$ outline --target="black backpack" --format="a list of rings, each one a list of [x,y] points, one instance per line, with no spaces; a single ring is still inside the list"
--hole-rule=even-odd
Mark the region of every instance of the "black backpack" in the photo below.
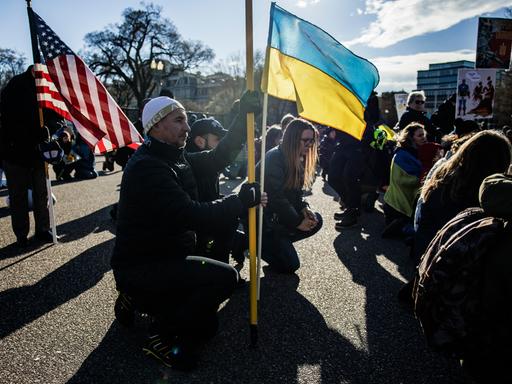
[[[462,359],[465,351],[475,350],[475,342],[480,331],[479,327],[482,323],[482,302],[481,298],[486,256],[505,234],[507,225],[504,219],[487,216],[481,208],[469,208],[459,214],[445,225],[436,235],[428,247],[417,269],[413,290],[413,297],[415,304],[414,313],[419,320],[428,344],[433,350]]]

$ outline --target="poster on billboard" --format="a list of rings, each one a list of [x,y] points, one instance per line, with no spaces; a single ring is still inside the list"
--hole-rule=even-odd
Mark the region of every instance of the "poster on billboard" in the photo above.
[[[465,120],[473,120],[483,118],[492,118],[495,92],[496,74],[496,69],[459,69],[458,73],[457,88],[456,111],[456,118],[461,118]]]
[[[512,19],[494,18],[479,18],[478,34],[477,41],[476,68],[486,68],[509,69],[510,65],[512,46]]]
[[[407,106],[407,98],[408,94],[406,93],[395,93],[394,95],[397,114],[397,116],[399,121],[402,115],[405,111]]]

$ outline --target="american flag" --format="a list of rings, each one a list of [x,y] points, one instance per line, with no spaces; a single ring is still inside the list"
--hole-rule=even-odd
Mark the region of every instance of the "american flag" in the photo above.
[[[33,21],[37,34],[39,46],[46,65],[35,65],[36,83],[39,103],[43,107],[53,109],[63,117],[73,122],[78,132],[91,148],[96,148],[96,152],[101,153],[143,140],[133,125],[102,84],[87,66],[54,32],[36,13],[32,12],[34,17]]]

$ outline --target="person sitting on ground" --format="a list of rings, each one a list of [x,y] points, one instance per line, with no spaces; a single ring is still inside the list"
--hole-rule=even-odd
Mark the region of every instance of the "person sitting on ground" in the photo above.
[[[197,120],[192,124],[190,136],[186,146],[187,154],[216,149],[217,155],[207,167],[192,167],[198,190],[198,201],[207,202],[221,198],[219,183],[220,171],[232,163],[241,151],[246,135],[246,117],[239,114],[228,131],[214,118],[204,118]],[[245,241],[245,235],[237,230],[240,221],[236,218],[232,222],[220,227],[211,227],[206,231],[198,231],[197,238],[196,255],[204,256],[227,263],[229,262],[230,249],[238,264],[243,264],[245,258],[243,254]],[[237,246],[234,250],[235,236]],[[244,99],[242,103],[246,104],[248,101]]]
[[[410,223],[412,229],[412,218],[414,210],[414,206],[420,186],[420,177],[422,169],[422,165],[418,157],[418,148],[426,142],[426,132],[422,124],[416,123],[411,123],[400,132],[397,141],[397,148],[392,160],[390,172],[390,184],[384,196],[384,210],[386,222],[386,227],[383,232],[382,237],[390,237],[399,235],[403,235],[402,230]]]
[[[471,335],[470,348],[466,348],[462,361],[462,366],[465,372],[477,383],[481,384],[503,382],[504,378],[510,376],[510,367],[512,363],[512,354],[510,354],[510,346],[512,342],[512,334],[509,329],[512,322],[512,312],[509,305],[512,300],[512,281],[509,277],[512,273],[512,259],[510,255],[512,251],[512,239],[510,235],[512,215],[512,168],[505,174],[496,174],[486,177],[479,188],[479,199],[480,205],[486,215],[506,220],[504,232],[500,238],[504,241],[499,241],[485,253],[482,283],[480,292],[481,308],[478,325]]]
[[[296,118],[289,123],[283,137],[282,144],[266,153],[265,161],[265,190],[268,195],[269,203],[268,208],[264,211],[263,230],[262,259],[268,263],[271,268],[281,273],[294,273],[300,266],[299,257],[294,247],[293,242],[307,238],[319,231],[322,225],[322,218],[319,213],[313,213],[303,198],[303,189],[308,187],[313,183],[316,169],[318,138],[318,132],[312,124],[302,118]],[[255,174],[259,175],[258,169]]]
[[[438,167],[430,179],[426,181],[421,190],[421,196],[422,204],[417,215],[417,227],[414,238],[413,254],[417,262],[438,230],[459,212],[467,208],[478,205],[478,189],[484,178],[493,173],[504,173],[508,168],[511,161],[511,148],[510,144],[504,135],[496,131],[487,130],[478,133],[469,138],[457,151],[454,155]]]
[[[204,342],[215,334],[218,326],[217,313],[219,305],[231,295],[238,283],[238,272],[228,264],[202,257],[193,256],[196,243],[196,231],[221,226],[245,214],[248,208],[267,201],[265,193],[261,195],[258,183],[243,184],[238,195],[233,195],[211,202],[198,202],[197,197],[197,185],[193,173],[193,167],[208,167],[219,154],[214,150],[188,154],[183,150],[190,130],[185,110],[179,102],[168,97],[157,97],[146,104],[143,111],[142,120],[147,139],[130,159],[123,173],[117,219],[116,237],[111,263],[117,287],[120,292],[114,309],[118,320],[122,321],[128,319],[134,306],[144,310],[155,320],[151,324],[148,344],[143,349],[147,355],[155,356],[166,365],[180,370],[191,370],[197,363],[197,353]],[[240,113],[255,112],[244,108],[242,103]]]

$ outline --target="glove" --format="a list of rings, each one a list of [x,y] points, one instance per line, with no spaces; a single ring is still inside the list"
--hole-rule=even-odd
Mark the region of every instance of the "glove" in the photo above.
[[[45,142],[39,144],[38,146],[42,159],[46,162],[53,165],[60,163],[64,155],[64,152],[60,146],[57,141],[51,141]]]
[[[240,99],[240,113],[245,114],[253,112],[255,114],[261,111],[261,106],[259,97],[259,93],[256,91],[246,90]]]
[[[238,196],[245,208],[250,208],[255,206],[260,203],[261,196],[260,185],[257,183],[244,183],[241,187],[240,192],[239,190]]]

